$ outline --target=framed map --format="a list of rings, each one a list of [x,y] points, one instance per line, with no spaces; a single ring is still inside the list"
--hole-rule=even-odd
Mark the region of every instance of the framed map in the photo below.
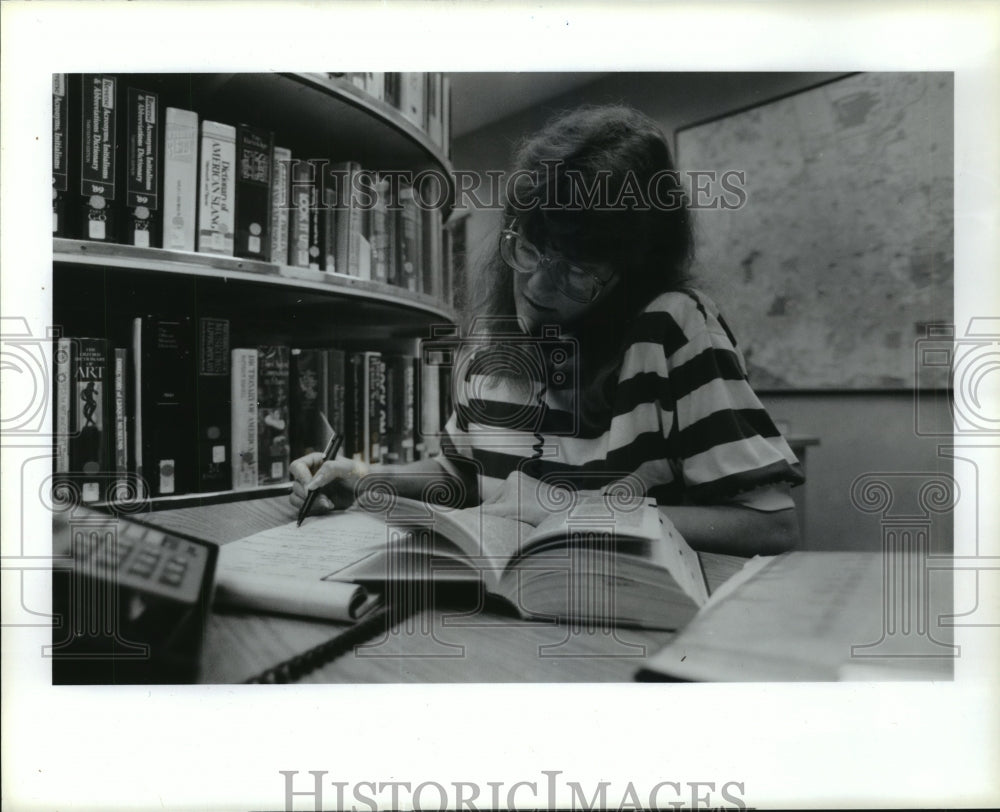
[[[954,241],[953,204],[953,77],[951,73],[861,73],[676,131],[677,156],[695,207],[696,284],[718,303],[740,342],[756,389],[899,389],[916,387],[915,344],[935,325],[952,324]],[[691,171],[730,172],[729,185],[742,183],[743,195],[694,196]],[[919,386],[947,387],[947,368],[920,371]],[[718,199],[740,203],[733,209],[718,207]]]

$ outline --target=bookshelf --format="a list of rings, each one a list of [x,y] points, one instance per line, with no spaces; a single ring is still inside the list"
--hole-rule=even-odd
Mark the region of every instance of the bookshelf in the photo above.
[[[53,238],[53,319],[63,336],[105,339],[109,348],[129,348],[133,318],[147,314],[181,314],[197,323],[203,316],[228,321],[230,348],[279,345],[291,348],[334,348],[348,353],[375,352],[416,358],[420,339],[430,335],[433,327],[458,321],[451,293],[456,283],[446,265],[447,222],[454,203],[455,192],[445,126],[420,126],[391,100],[369,92],[349,75],[295,73],[229,74],[118,74],[119,90],[133,86],[158,94],[161,120],[168,106],[194,111],[199,119],[260,128],[274,133],[274,144],[290,149],[295,160],[357,162],[364,170],[381,173],[402,172],[434,179],[437,220],[424,228],[421,251],[430,251],[417,270],[416,290],[397,279],[332,271],[282,262],[85,239],[78,233]],[[267,497],[289,486],[262,482],[258,487],[212,491],[199,488],[145,498],[151,510]],[[118,160],[126,158],[119,135]]]

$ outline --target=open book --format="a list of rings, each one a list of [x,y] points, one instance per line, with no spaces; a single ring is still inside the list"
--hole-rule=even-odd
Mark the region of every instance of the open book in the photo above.
[[[493,516],[474,508],[455,510],[399,498],[385,514],[368,513],[357,508],[307,520],[299,530],[292,523],[225,545],[219,555],[218,599],[228,600],[250,576],[285,582],[279,589],[296,590],[296,583],[341,582],[362,585],[382,592],[391,582],[479,582],[489,592],[507,601],[521,617],[571,620],[594,624],[674,629],[682,627],[708,598],[699,558],[649,500],[613,505],[604,497],[586,497],[569,511],[553,514],[539,526]]]

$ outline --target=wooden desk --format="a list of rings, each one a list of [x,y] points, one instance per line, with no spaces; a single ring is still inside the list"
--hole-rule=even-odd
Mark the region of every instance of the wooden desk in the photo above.
[[[619,629],[613,634],[587,628],[572,630],[564,626],[524,621],[487,608],[473,613],[438,606],[421,612],[392,627],[382,638],[358,647],[304,677],[301,682],[324,683],[397,682],[590,682],[629,681],[647,656],[654,654],[674,636],[672,632]],[[324,642],[346,626],[328,622],[248,613],[219,608],[214,611],[207,628],[202,657],[201,681],[205,683],[240,683],[261,671]],[[295,519],[295,513],[286,496],[156,512],[140,518],[164,529],[223,544]],[[700,554],[710,591],[715,589],[741,567],[745,559],[715,554]]]

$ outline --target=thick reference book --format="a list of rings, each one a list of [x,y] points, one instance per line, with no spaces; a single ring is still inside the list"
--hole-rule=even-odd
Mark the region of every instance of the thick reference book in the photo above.
[[[309,519],[299,528],[287,524],[226,545],[220,560],[220,574],[226,555],[244,558],[254,552],[281,560],[295,555],[301,567],[301,580],[350,581],[380,592],[394,582],[425,582],[431,584],[481,583],[488,592],[506,601],[521,617],[550,621],[558,619],[610,626],[674,629],[684,626],[707,600],[707,589],[698,557],[649,499],[617,500],[603,496],[582,496],[571,509],[556,511],[538,526],[485,514],[479,507],[454,510],[402,498],[396,499],[388,513],[369,513],[359,507]]]
[[[114,241],[116,234],[115,202],[116,198],[116,170],[118,159],[118,79],[114,76],[98,74],[83,74],[81,78],[81,136],[78,141],[80,168],[80,236],[84,239],[98,241]]]
[[[196,243],[196,226],[198,195],[198,159],[199,121],[196,112],[167,106],[165,120],[165,135],[163,168],[163,248],[170,250],[194,252]]]
[[[197,363],[197,491],[202,492],[226,491],[232,487],[232,469],[229,458],[231,441],[230,336],[230,322],[224,318],[202,317],[198,321]]]
[[[280,265],[289,265],[289,213],[291,196],[290,192],[292,155],[290,150],[284,147],[275,146],[273,152],[271,200],[271,250],[270,261]]]
[[[231,351],[230,403],[231,407],[231,449],[232,487],[236,490],[258,487],[258,412],[257,408],[258,392],[258,352],[256,348],[236,348]]]
[[[159,97],[156,93],[128,86],[125,91],[125,116],[122,138],[126,152],[125,160],[121,162],[124,173],[124,211],[121,241],[126,244],[142,247],[161,247],[160,189],[162,150],[162,127]]]
[[[133,437],[134,460],[137,474],[145,480],[149,497],[186,493],[194,490],[196,459],[195,447],[194,368],[195,337],[193,320],[190,316],[164,317],[157,314],[133,319],[132,345],[134,402],[136,416]]]
[[[269,131],[241,123],[237,130],[237,159],[235,205],[235,256],[269,261],[271,257],[271,228],[272,198],[271,178],[273,154],[273,134]]]
[[[71,237],[71,227],[68,221],[69,209],[69,193],[70,130],[69,91],[66,73],[53,73],[52,78],[52,233],[55,237]]]
[[[325,350],[313,348],[292,348],[290,352],[290,383],[289,388],[290,434],[290,453],[293,460],[310,453],[325,450],[325,428],[319,414],[328,415],[328,387]]]
[[[114,381],[112,375],[112,359],[108,340],[99,338],[72,338],[70,397],[73,401],[70,410],[69,470],[72,480],[78,484],[81,500],[86,503],[101,501],[107,498],[109,481],[113,478],[114,466],[112,462]]]
[[[290,461],[289,435],[290,431],[289,406],[289,347],[277,345],[267,345],[258,347],[257,419],[258,433],[258,484],[263,485],[281,483],[287,480]]]
[[[754,558],[717,590],[696,619],[636,674],[640,681],[801,681],[951,679],[957,648],[952,645],[952,629],[940,620],[952,615],[952,571],[928,572],[925,555],[900,550],[881,552],[796,551],[778,556]]]
[[[234,256],[235,197],[236,128],[225,124],[206,120],[201,124],[198,232],[197,248],[198,252]]]

